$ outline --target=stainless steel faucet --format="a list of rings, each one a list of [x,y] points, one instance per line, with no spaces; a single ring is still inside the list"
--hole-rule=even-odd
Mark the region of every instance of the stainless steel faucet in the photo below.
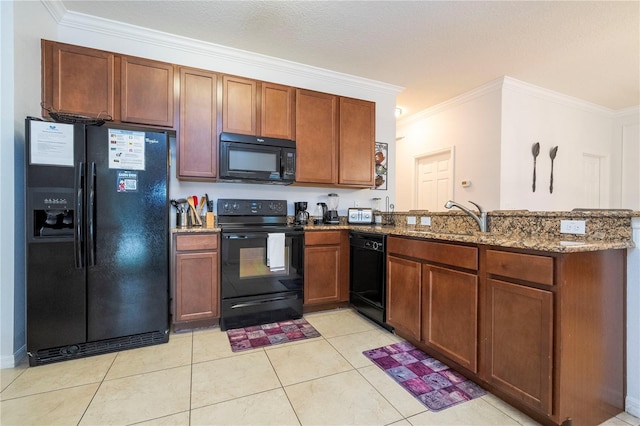
[[[478,224],[481,232],[487,232],[487,213],[482,207],[472,201],[468,201],[472,204],[477,207],[480,214],[480,217],[464,206],[457,203],[451,200],[448,200],[444,207],[448,209],[455,207],[459,208],[473,218]]]

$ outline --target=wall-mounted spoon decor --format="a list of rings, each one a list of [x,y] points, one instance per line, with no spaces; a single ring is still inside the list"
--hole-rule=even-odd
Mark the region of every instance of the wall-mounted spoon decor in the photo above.
[[[536,161],[537,157],[539,154],[540,150],[540,146],[539,142],[537,142],[532,146],[533,164],[533,180],[532,191],[535,192],[536,190]]]
[[[558,148],[558,146],[556,146],[551,149],[549,154],[551,159],[551,170],[550,181],[550,185],[549,190],[550,188],[550,193],[553,193],[553,171],[554,161],[556,157]]]

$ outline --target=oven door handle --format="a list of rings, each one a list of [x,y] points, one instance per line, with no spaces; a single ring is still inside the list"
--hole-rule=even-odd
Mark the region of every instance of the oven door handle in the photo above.
[[[223,235],[222,237],[225,239],[255,239],[259,238],[261,239],[265,239],[267,238],[267,234],[234,234],[230,235]]]
[[[255,301],[240,303],[235,304],[231,306],[231,309],[236,309],[249,307],[258,305],[268,303],[291,299],[296,299],[299,297],[296,295],[292,295],[290,296],[283,296],[266,299],[263,299]]]

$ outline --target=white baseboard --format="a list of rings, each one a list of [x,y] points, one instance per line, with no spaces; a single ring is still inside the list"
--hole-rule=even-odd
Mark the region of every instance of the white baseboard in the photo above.
[[[625,402],[625,411],[630,414],[636,417],[640,418],[640,399],[635,398],[627,396]]]
[[[26,345],[24,345],[16,351],[12,356],[3,356],[0,360],[0,369],[13,368],[20,364],[27,356],[26,349]]]

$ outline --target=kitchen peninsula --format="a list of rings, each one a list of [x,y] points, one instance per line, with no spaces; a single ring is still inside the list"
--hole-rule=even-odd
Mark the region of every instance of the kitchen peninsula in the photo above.
[[[471,378],[533,418],[545,424],[583,424],[600,423],[624,410],[625,368],[625,333],[626,249],[633,248],[631,220],[640,213],[628,211],[583,211],[563,212],[489,211],[489,233],[476,233],[472,219],[459,212],[410,211],[396,214],[396,226],[383,227],[341,224],[304,226],[307,235],[330,232],[346,237],[335,241],[344,242],[351,228],[387,234],[387,320],[397,334]],[[336,282],[326,282],[326,288],[335,288],[335,303],[345,303],[348,290],[348,274],[335,273]],[[581,236],[560,233],[560,220],[585,220],[587,233]],[[430,217],[432,225],[406,225],[426,216]],[[348,247],[342,247],[343,253],[348,253]]]

